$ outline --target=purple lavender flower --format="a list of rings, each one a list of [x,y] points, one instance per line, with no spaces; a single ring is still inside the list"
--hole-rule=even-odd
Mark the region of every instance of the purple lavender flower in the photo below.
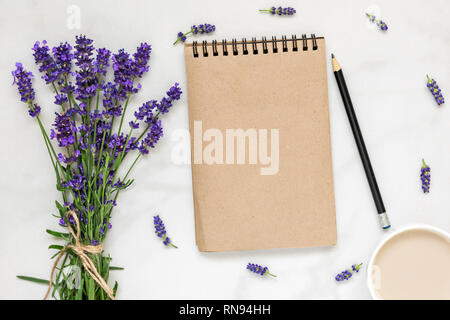
[[[177,35],[177,40],[173,43],[174,45],[179,42],[185,42],[187,37],[187,35],[192,34],[196,35],[199,34],[205,34],[209,33],[214,32],[216,28],[215,25],[214,25],[206,23],[205,24],[193,25],[189,31],[185,33],[179,32]]]
[[[154,121],[153,116],[153,114],[154,110],[158,108],[158,102],[155,100],[145,102],[141,107],[140,106],[137,112],[136,110],[134,114],[136,118],[137,119],[143,121],[147,123],[151,123]]]
[[[265,10],[259,10],[260,12],[269,13],[273,15],[293,15],[297,12],[296,11],[294,8],[290,7],[283,8],[281,6],[277,8],[273,6],[271,9]]]
[[[114,83],[109,82],[103,85],[103,106],[106,110],[102,113],[106,116],[115,116],[120,117],[122,114],[122,108],[121,106],[117,104],[119,99],[119,91],[117,87]]]
[[[139,123],[135,121],[130,121],[129,123],[130,127],[134,129],[138,129],[139,127]]]
[[[73,108],[67,112],[62,114],[56,113],[55,121],[52,125],[55,127],[56,131],[52,129],[50,135],[51,140],[56,138],[58,142],[60,147],[65,147],[74,144],[75,140],[75,135],[77,131],[77,128],[74,121],[73,121],[71,116],[73,112]]]
[[[436,103],[439,105],[443,104],[445,102],[444,99],[443,94],[442,96],[441,90],[434,79],[430,79],[430,78],[427,74],[428,83],[427,81],[427,86],[435,99]]]
[[[122,89],[117,91],[117,98],[120,100],[125,100],[128,93],[136,93],[140,87],[134,87],[134,82],[133,82],[135,74],[133,73],[134,63],[133,59],[131,59],[129,54],[122,49],[120,49],[118,53],[113,55],[113,58],[114,82]]]
[[[34,100],[35,96],[34,89],[33,91],[31,80],[33,76],[32,72],[27,72],[23,67],[21,63],[17,62],[16,65],[16,70],[12,70],[12,75],[14,79],[13,84],[17,84],[18,90],[21,97],[21,101],[26,102],[30,102]]]
[[[366,13],[366,15],[369,19],[372,22],[376,23],[380,30],[385,31],[389,30],[388,29],[388,27],[385,22],[384,22],[380,19],[381,20],[376,20],[376,17],[373,15],[369,15],[371,14]]]
[[[146,145],[152,148],[154,148],[156,144],[163,135],[163,130],[161,124],[161,120],[157,120],[151,124],[147,135],[143,141],[144,141]]]
[[[79,175],[75,175],[74,178],[69,180],[67,184],[69,186],[74,190],[80,190],[84,188],[85,184],[85,178],[83,175],[77,174]]]
[[[79,68],[76,73],[76,87],[75,91],[77,95],[77,99],[82,100],[86,100],[95,95],[97,88],[98,83],[93,62],[93,54],[94,48],[92,44],[93,40],[87,38],[83,35],[76,36],[75,54],[74,54],[76,61],[75,63]]]
[[[183,32],[179,32],[177,35],[177,41],[180,41],[184,43],[185,42],[187,38],[186,35],[183,34]]]
[[[62,106],[66,101],[67,103],[68,99],[67,95],[63,94],[58,94],[55,97],[55,101],[53,102],[57,105],[61,105]]]
[[[97,54],[96,59],[94,63],[94,68],[95,72],[99,74],[106,75],[106,70],[109,65],[109,61],[111,54],[109,50],[105,48],[100,48],[102,49],[97,49]]]
[[[213,25],[206,23],[205,24],[201,24],[197,26],[195,25],[194,24],[191,28],[192,33],[193,31],[193,34],[199,34],[210,33],[214,31],[216,27]]]
[[[76,61],[76,65],[81,68],[90,67],[92,66],[93,61],[93,57],[92,57],[94,49],[93,44],[92,46],[93,40],[88,38],[84,35],[79,35],[81,36],[76,36],[75,54],[74,54]]]
[[[60,218],[59,223],[61,226],[66,227],[67,225],[64,218]],[[69,222],[70,224],[74,224],[75,222],[74,218],[71,215],[69,218]]]
[[[430,167],[425,163],[424,159],[422,159],[422,163],[421,172],[420,176],[422,185],[422,189],[424,193],[429,193],[430,191],[430,181],[431,177],[430,172]]]
[[[157,216],[154,216],[154,222],[155,232],[157,236],[163,239],[163,244],[166,246],[170,245],[171,246],[175,248],[177,248],[171,241],[169,237],[167,235],[164,224],[159,215],[155,215]]]
[[[151,46],[146,43],[141,43],[139,47],[137,47],[137,51],[133,54],[134,60],[132,66],[132,72],[134,77],[139,77],[140,79],[144,73],[149,71],[149,66],[147,65],[150,58],[151,48]]]
[[[30,104],[30,108],[29,108],[28,112],[31,117],[35,117],[39,115],[41,110],[40,106],[39,106],[36,104]]]
[[[181,88],[180,88],[178,83],[176,83],[165,93],[167,94],[167,98],[165,97],[163,98],[157,107],[158,107],[159,111],[163,114],[167,113],[172,105],[172,101],[173,102],[180,99],[182,93]]]
[[[268,267],[263,267],[257,264],[249,263],[248,264],[246,268],[246,269],[257,274],[262,275],[260,276],[269,275],[273,277],[276,277],[276,275],[270,273],[268,269]]]
[[[75,162],[77,162],[78,158],[79,157],[81,153],[79,150],[74,150],[76,151],[72,154],[68,156],[66,156],[60,153],[57,155],[59,161],[67,164]]]
[[[58,75],[61,75],[66,76],[70,73],[72,65],[71,62],[74,56],[71,45],[66,42],[64,44],[62,43],[58,46],[53,48],[52,50],[55,61],[57,68]]]
[[[47,45],[47,41],[45,39],[41,46],[39,41],[36,41],[32,50],[34,51],[33,55],[35,59],[35,63],[39,66],[39,71],[44,74],[42,77],[47,84],[52,83],[58,79],[59,72],[56,63],[49,53],[50,49]]]
[[[339,282],[340,281],[347,280],[351,278],[354,272],[358,273],[362,265],[362,263],[360,264],[356,264],[352,265],[352,269],[345,270],[335,276],[335,280]]]
[[[127,154],[130,150],[134,150],[138,148],[138,147],[135,141],[136,141],[136,137],[127,138],[129,136],[123,133],[119,134],[118,136],[115,132],[110,138],[109,142],[107,143],[108,147],[116,151],[115,152],[112,156],[115,160],[121,153]]]

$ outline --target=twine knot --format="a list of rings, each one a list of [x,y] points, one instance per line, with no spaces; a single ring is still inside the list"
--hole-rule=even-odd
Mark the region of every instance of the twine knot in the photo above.
[[[82,265],[89,274],[106,293],[113,300],[115,299],[113,290],[109,287],[105,280],[102,278],[94,264],[90,258],[89,259],[88,253],[95,254],[99,254],[103,252],[103,242],[98,245],[85,245],[80,242],[80,227],[79,220],[77,216],[74,211],[70,210],[67,213],[68,221],[71,216],[74,220],[76,225],[76,235],[69,223],[67,226],[75,241],[75,245],[68,245],[63,248],[56,259],[52,269],[50,277],[49,284],[44,300],[48,298],[52,285],[54,272],[60,259],[65,252],[70,248],[74,253],[80,257]]]

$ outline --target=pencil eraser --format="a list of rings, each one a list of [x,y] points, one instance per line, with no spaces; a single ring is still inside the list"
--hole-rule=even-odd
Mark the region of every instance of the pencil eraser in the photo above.
[[[383,229],[387,229],[391,227],[391,225],[389,221],[389,219],[386,213],[382,213],[378,215],[379,217],[379,221],[382,228]]]

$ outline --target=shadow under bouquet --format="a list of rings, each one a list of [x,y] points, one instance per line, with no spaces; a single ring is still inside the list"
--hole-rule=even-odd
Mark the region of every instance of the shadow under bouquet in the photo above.
[[[131,185],[134,180],[129,178],[130,172],[140,157],[154,147],[163,135],[160,116],[168,112],[174,102],[180,99],[182,92],[176,82],[161,100],[148,100],[134,112],[134,120],[124,126],[124,119],[131,96],[137,93],[141,87],[137,82],[149,69],[151,46],[142,42],[132,56],[123,49],[114,54],[106,48],[95,49],[92,40],[81,34],[76,39],[74,47],[66,42],[50,49],[46,41],[35,43],[32,49],[34,58],[44,81],[50,85],[55,95],[55,104],[59,106],[51,130],[47,132],[39,117],[41,108],[36,101],[32,81],[33,74],[25,69],[21,63],[16,63],[16,68],[12,73],[22,101],[27,105],[29,115],[37,121],[56,176],[56,189],[61,192],[62,202],[55,201],[58,212],[56,218],[59,225],[66,228],[68,232],[46,231],[52,235],[63,240],[64,244],[53,244],[48,248],[57,250],[54,263],[49,280],[20,276],[22,279],[49,284],[45,299],[50,294],[55,298],[67,300],[74,299],[114,299],[117,289],[117,281],[112,288],[107,284],[110,270],[121,269],[110,265],[111,258],[103,254],[103,242],[111,226],[111,214],[120,191]],[[129,168],[125,168],[123,177],[118,173],[125,158],[134,153],[135,158]],[[112,65],[113,80],[108,81],[106,75]],[[59,147],[60,152],[54,149],[53,142]]]

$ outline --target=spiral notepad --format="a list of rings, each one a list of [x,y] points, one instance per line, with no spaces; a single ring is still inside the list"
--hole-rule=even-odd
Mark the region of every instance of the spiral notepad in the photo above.
[[[325,41],[324,37],[304,36],[276,37],[246,40],[218,41],[185,44],[185,53],[192,160],[192,174],[196,235],[196,242],[200,251],[224,251],[321,246],[336,244],[336,230],[330,134]]]

